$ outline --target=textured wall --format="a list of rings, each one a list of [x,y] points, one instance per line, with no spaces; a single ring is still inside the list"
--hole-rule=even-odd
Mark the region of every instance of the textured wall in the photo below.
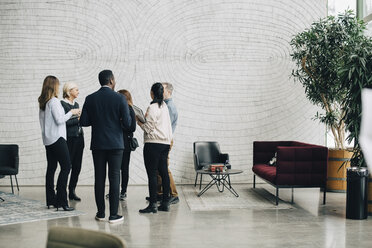
[[[229,153],[234,168],[242,169],[245,173],[233,177],[235,181],[244,182],[251,181],[252,141],[257,140],[297,140],[324,144],[324,128],[310,119],[317,109],[307,101],[302,87],[289,78],[292,67],[289,42],[292,36],[306,27],[314,20],[326,15],[326,0],[293,1],[289,0],[228,0],[190,1],[152,0],[62,1],[21,0],[17,1],[0,1],[0,135],[1,143],[15,143],[20,145],[20,166],[19,181],[21,185],[43,185],[46,166],[45,150],[42,144],[38,115],[37,99],[45,76],[51,74],[57,76],[61,82],[73,81],[79,85],[81,94],[77,101],[82,105],[86,96],[99,88],[97,74],[103,69],[112,69],[117,79],[117,89],[126,88],[132,92],[135,104],[145,109],[150,100],[149,91],[153,81],[169,81],[175,85],[174,99],[179,111],[179,123],[175,135],[175,146],[171,154],[172,170],[177,183],[192,183],[195,177],[192,154],[192,142],[200,140],[219,140],[223,152]],[[130,184],[147,184],[141,148],[131,155]],[[92,157],[89,149],[90,129],[86,127],[86,146],[80,184],[93,184],[93,172]],[[135,135],[142,144],[142,131],[138,130]]]

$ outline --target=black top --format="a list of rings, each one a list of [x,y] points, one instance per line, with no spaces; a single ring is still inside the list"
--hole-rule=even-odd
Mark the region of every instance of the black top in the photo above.
[[[81,126],[91,126],[92,133],[91,138],[91,150],[107,150],[124,149],[123,132],[123,128],[130,128],[132,120],[127,102],[125,96],[114,91],[108,87],[102,86],[99,90],[87,96],[83,107],[80,122]]]
[[[67,138],[68,137],[78,137],[79,135],[83,135],[83,130],[80,125],[78,117],[73,115],[66,123]],[[61,103],[65,111],[65,113],[67,113],[72,109],[77,109],[79,108],[79,104],[76,102],[72,105],[62,100]]]
[[[132,107],[130,106],[129,105],[130,114],[132,119],[131,124],[129,128],[125,128],[123,125],[123,130],[124,146],[126,151],[130,151],[129,142],[129,138],[132,138],[133,136],[133,132],[135,132],[136,128],[136,124],[135,113]]]

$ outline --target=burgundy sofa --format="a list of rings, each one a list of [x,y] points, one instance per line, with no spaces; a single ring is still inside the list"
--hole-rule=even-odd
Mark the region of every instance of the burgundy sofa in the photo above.
[[[255,188],[256,175],[276,188],[276,205],[278,205],[279,192],[279,188],[292,188],[292,203],[293,201],[293,188],[305,188],[316,187],[323,188],[324,192],[323,201],[324,205],[326,201],[326,189],[327,171],[328,151],[327,147],[309,144],[293,141],[254,141],[253,146],[253,165],[252,170],[254,173],[253,187]],[[270,160],[275,156],[277,152],[276,163],[275,167],[268,165]]]

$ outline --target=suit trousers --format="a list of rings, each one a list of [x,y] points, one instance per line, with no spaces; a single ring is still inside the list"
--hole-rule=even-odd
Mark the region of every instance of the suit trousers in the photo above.
[[[146,170],[148,177],[149,191],[150,199],[150,203],[157,203],[157,173],[159,173],[162,179],[163,193],[163,201],[169,201],[169,188],[170,190],[169,181],[169,177],[167,169],[167,159],[169,151],[169,145],[156,143],[145,143],[144,150],[143,155],[144,153],[144,159]]]
[[[167,159],[168,177],[169,175],[170,185],[170,196],[175,197],[179,196],[178,195],[177,188],[176,190],[176,185],[173,178],[171,171],[169,169],[169,154],[173,146],[173,138],[170,145],[168,156]],[[163,193],[162,184],[162,180],[159,174],[158,173],[157,182],[158,190],[157,190],[158,195],[162,195]]]
[[[68,177],[71,167],[70,157],[66,141],[64,138],[60,137],[56,142],[51,145],[46,146],[47,165],[46,180],[46,201],[47,205],[62,206],[68,205],[66,188],[67,186]],[[54,187],[54,178],[57,167],[57,163],[59,163],[61,168],[58,178],[57,183],[57,194],[55,194]]]
[[[130,160],[131,150],[124,150],[123,155],[121,166],[121,193],[126,193],[129,179],[129,166]]]
[[[92,150],[95,174],[95,185],[94,185],[96,205],[97,206],[98,214],[105,215],[105,192],[106,169],[106,165],[108,164],[109,191],[110,216],[117,215],[118,211],[119,199],[120,173],[121,163],[123,154],[123,150],[119,149],[120,150]]]
[[[80,135],[76,137],[68,137],[67,139],[67,143],[69,151],[72,166],[71,171],[70,179],[68,189],[69,187],[69,191],[74,191],[76,187],[78,180],[79,175],[81,170],[83,153],[84,147],[84,135]]]

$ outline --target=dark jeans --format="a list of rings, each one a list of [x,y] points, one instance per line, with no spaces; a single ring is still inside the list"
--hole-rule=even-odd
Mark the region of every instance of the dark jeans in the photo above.
[[[157,203],[157,175],[158,171],[162,179],[163,195],[163,201],[168,201],[169,199],[170,184],[167,165],[167,159],[169,151],[170,145],[155,143],[145,143],[144,150],[144,159],[146,170],[148,177],[149,190],[150,198],[150,203]]]
[[[95,183],[94,187],[95,191],[95,198],[98,211],[99,214],[105,214],[105,199],[104,192],[105,188],[106,172],[106,165],[108,164],[109,190],[110,216],[117,215],[119,202],[120,170],[123,153],[123,150],[92,150],[93,159],[94,163],[95,175]]]
[[[64,206],[68,205],[66,187],[67,187],[68,175],[70,171],[71,167],[70,158],[68,149],[67,144],[64,138],[60,137],[56,142],[51,145],[46,146],[47,165],[46,180],[46,201],[47,205]],[[57,163],[59,163],[61,168],[58,178],[57,183],[57,194],[55,194],[54,187],[54,178],[55,172],[57,168]]]
[[[131,150],[124,150],[123,155],[121,166],[121,181],[122,179],[121,186],[121,193],[126,193],[129,179],[129,167]]]
[[[69,183],[69,187],[68,187],[70,191],[74,191],[76,187],[81,169],[83,152],[84,148],[84,139],[83,135],[79,135],[78,137],[68,137],[67,139],[67,143],[69,151],[72,166],[71,170],[71,174]]]

